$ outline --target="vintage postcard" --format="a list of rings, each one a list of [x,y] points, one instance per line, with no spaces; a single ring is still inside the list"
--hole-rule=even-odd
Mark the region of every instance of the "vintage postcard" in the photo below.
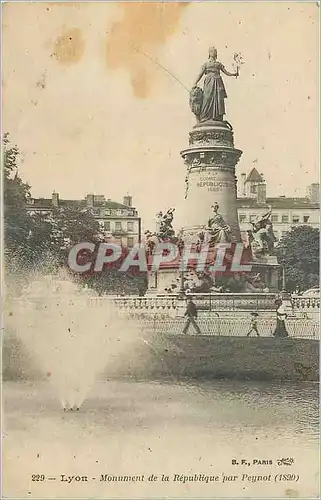
[[[2,184],[2,498],[21,499],[292,498],[319,498],[319,207],[319,2],[158,2],[3,2],[2,7]]]

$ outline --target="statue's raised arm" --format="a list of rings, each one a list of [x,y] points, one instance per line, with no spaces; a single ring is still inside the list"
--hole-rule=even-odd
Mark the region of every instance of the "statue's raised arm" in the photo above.
[[[227,96],[223,80],[221,76],[221,72],[228,76],[238,77],[239,73],[238,66],[236,72],[231,73],[226,69],[224,65],[217,60],[217,52],[216,48],[212,47],[209,50],[209,57],[207,62],[203,65],[190,93],[190,106],[197,119],[201,122],[212,120],[217,121],[223,121],[225,113],[225,100]],[[203,90],[196,86],[204,76],[204,81]]]
[[[239,70],[238,67],[235,73],[231,73],[227,71],[224,65],[221,66],[221,71],[228,76],[232,76],[237,77],[239,76]]]

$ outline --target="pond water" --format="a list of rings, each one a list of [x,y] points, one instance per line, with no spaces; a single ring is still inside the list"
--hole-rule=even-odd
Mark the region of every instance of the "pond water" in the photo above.
[[[312,383],[282,383],[217,381],[165,383],[114,380],[96,383],[90,391],[79,412],[63,412],[50,384],[45,382],[5,382],[3,388],[4,410],[4,444],[3,496],[37,498],[144,498],[177,497],[238,498],[246,497],[263,498],[318,497],[319,403],[319,386]],[[280,458],[293,458],[292,465],[277,465]],[[280,472],[289,479],[278,480]]]

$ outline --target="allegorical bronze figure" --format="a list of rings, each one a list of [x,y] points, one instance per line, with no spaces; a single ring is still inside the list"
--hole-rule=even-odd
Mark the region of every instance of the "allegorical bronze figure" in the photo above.
[[[223,121],[225,113],[225,99],[227,95],[222,77],[221,76],[221,72],[228,76],[239,77],[239,64],[241,64],[240,56],[237,54],[234,55],[234,59],[237,64],[237,69],[235,73],[228,72],[223,64],[217,60],[217,50],[214,46],[209,49],[209,57],[207,62],[203,65],[199,74],[190,93],[190,107],[200,122],[204,122],[210,120]],[[204,81],[203,90],[199,87],[197,85],[204,75],[205,76]]]
[[[207,229],[210,235],[210,245],[221,243],[231,242],[232,240],[231,228],[225,221],[222,216],[218,212],[219,206],[216,201],[212,207],[213,213],[211,217],[208,222],[208,227]]]
[[[274,251],[274,246],[276,239],[273,230],[273,226],[271,220],[272,207],[269,205],[269,210],[265,214],[257,216],[255,220],[251,222],[253,230],[249,231],[250,235],[251,246],[254,254],[265,253],[269,255],[273,255]]]

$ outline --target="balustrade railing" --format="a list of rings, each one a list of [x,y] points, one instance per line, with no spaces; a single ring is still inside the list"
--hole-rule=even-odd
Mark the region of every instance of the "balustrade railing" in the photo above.
[[[132,296],[120,297],[105,296],[101,297],[93,297],[89,299],[90,305],[93,306],[103,306],[107,302],[111,302],[116,305],[117,308],[127,310],[133,311],[137,311],[176,310],[178,306],[177,296],[165,297],[144,297]]]
[[[246,336],[251,326],[251,312],[258,311],[258,329],[261,337],[272,337],[276,325],[275,300],[276,294],[203,294],[193,295],[193,301],[197,304],[198,314],[197,321],[203,335],[226,336]],[[108,308],[109,303],[115,305],[120,315],[136,321],[139,327],[158,334],[182,334],[186,319],[183,317],[186,306],[185,300],[175,295],[168,295],[164,296],[128,296],[124,297],[110,296],[95,297],[87,296],[86,300],[89,307],[96,308]],[[306,339],[319,339],[319,299],[315,297],[308,298],[297,296],[291,296],[292,311],[290,306],[288,310],[288,317],[286,321],[286,327],[290,337]],[[48,307],[48,301],[41,298],[33,298],[25,304],[39,310]],[[77,296],[67,301],[69,305],[77,305]],[[52,301],[53,306],[59,308],[61,303],[56,297]],[[189,334],[195,334],[191,324]],[[79,298],[83,307],[83,297]],[[309,304],[310,309],[303,309]],[[250,334],[255,336],[255,331]]]
[[[305,310],[319,309],[320,307],[320,297],[318,296],[308,296],[292,295],[291,298],[291,302],[293,309],[300,309],[302,310],[307,309]]]
[[[272,293],[267,293],[253,294],[255,293],[239,294],[226,293],[224,294],[196,294],[191,296],[199,311],[212,311],[231,310],[229,311],[242,310],[252,311],[259,310],[275,310],[275,304],[276,294]],[[149,311],[153,312],[157,311],[161,313],[167,311],[177,311],[185,306],[185,300],[180,298],[176,295],[168,295],[164,296],[148,296],[140,297],[136,296],[116,297],[107,296],[89,299],[92,306],[97,305],[102,305],[108,301],[112,301],[119,309],[135,311]]]
[[[218,294],[198,294],[193,296],[193,300],[200,311],[204,310],[209,311],[229,310],[233,311],[238,310],[248,310],[252,311],[259,310],[270,310],[275,309],[275,305],[276,293],[220,293]]]
[[[257,294],[199,294],[192,296],[198,310],[198,317],[197,321],[203,335],[242,336],[246,336],[250,329],[251,321],[251,312],[259,311],[258,324],[260,336],[271,337],[276,327],[276,321],[275,304],[276,294],[269,293]],[[169,296],[151,296],[139,297],[135,296],[119,297],[97,297],[89,299],[92,307],[104,306],[109,302],[114,303],[120,314],[137,321],[142,328],[162,334],[181,334],[186,320],[183,316],[186,308],[185,300],[173,295]],[[319,319],[316,308],[310,315],[299,310],[296,314],[295,309],[289,309],[286,323],[289,337],[308,339],[319,339]],[[190,333],[195,333],[190,325]]]

